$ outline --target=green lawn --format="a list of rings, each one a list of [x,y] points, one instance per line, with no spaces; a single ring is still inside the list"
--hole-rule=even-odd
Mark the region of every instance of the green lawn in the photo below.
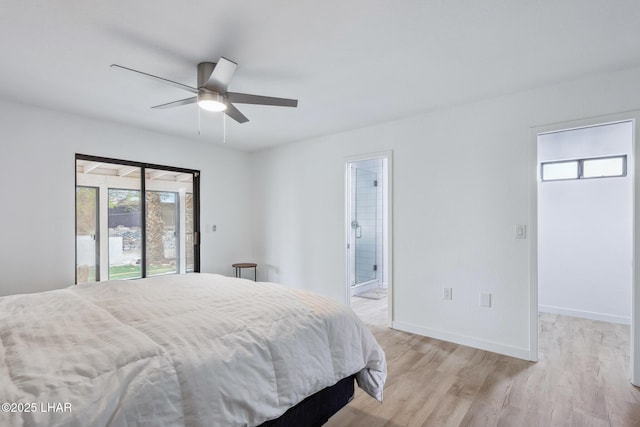
[[[137,278],[141,277],[141,265],[123,265],[119,266],[109,266],[109,280],[128,279],[133,278]]]
[[[129,279],[134,278],[140,278],[142,270],[140,265],[123,265],[121,266],[110,266],[109,271],[109,280]],[[172,266],[154,265],[150,265],[147,271],[147,276],[169,273],[176,273],[176,267]]]
[[[147,270],[147,274],[148,276],[168,273],[176,273],[178,269],[174,266],[156,265],[150,265]]]

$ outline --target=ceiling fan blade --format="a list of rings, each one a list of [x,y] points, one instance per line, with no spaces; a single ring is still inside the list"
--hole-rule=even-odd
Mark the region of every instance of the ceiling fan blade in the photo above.
[[[248,94],[229,92],[227,94],[227,99],[231,102],[249,104],[265,105],[278,106],[293,107],[297,107],[298,100],[294,99],[280,98]]]
[[[197,97],[191,97],[189,98],[158,105],[151,107],[153,109],[160,109],[169,108],[196,103],[197,101]]]
[[[229,102],[227,104],[227,108],[225,111],[226,114],[237,122],[240,123],[244,123],[249,121],[249,119],[245,116],[234,106]]]
[[[237,64],[223,57],[222,56],[215,66],[205,85],[206,88],[222,94],[226,93],[229,84],[234,74],[237,67]]]
[[[111,64],[110,68],[113,67],[137,73],[164,83],[166,83],[178,88],[194,93],[198,93],[197,89],[190,86],[186,85],[164,78],[133,69],[119,65],[115,64]]]

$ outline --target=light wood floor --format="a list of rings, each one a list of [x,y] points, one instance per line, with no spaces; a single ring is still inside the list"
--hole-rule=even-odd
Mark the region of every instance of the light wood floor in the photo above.
[[[613,324],[544,313],[540,315],[539,362],[534,363],[386,328],[386,300],[353,299],[353,308],[368,325],[385,351],[388,364],[388,374],[383,403],[379,403],[358,389],[352,402],[328,421],[326,427],[361,426],[365,427],[434,426],[536,426],[640,426],[640,389],[631,385],[628,379],[629,363],[629,326]]]

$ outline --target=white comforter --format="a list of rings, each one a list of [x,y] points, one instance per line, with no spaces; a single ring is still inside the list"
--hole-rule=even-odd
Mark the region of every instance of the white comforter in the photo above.
[[[190,274],[181,276],[165,276],[133,281],[118,281],[76,286],[56,291],[0,298],[0,426],[54,425],[59,426],[252,426],[277,417],[306,397],[356,372],[359,386],[380,401],[387,368],[384,353],[368,330],[349,308],[317,295],[269,283],[260,283],[208,274]]]

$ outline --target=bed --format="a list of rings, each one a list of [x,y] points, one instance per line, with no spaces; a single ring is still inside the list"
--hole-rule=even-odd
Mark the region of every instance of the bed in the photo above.
[[[43,293],[0,297],[0,425],[15,426],[256,426],[318,426],[352,398],[354,381],[373,398],[381,400],[386,373],[385,354],[366,327],[349,308],[319,295],[271,283],[250,281],[211,274],[190,274],[153,277],[132,281],[116,281],[80,285]]]

